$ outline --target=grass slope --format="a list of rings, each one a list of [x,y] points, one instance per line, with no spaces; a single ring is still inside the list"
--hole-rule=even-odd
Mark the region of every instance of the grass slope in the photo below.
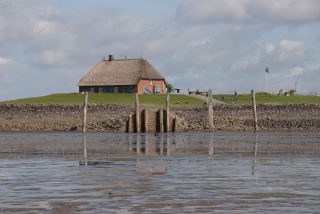
[[[257,104],[320,104],[320,97],[318,96],[297,95],[289,96],[283,96],[273,95],[265,93],[257,93],[256,96],[256,100]],[[213,96],[215,99],[222,100],[227,103],[232,104],[238,105],[243,104],[251,104],[252,102],[251,94],[242,94],[238,95],[238,99],[236,102],[234,99],[234,95],[226,94],[221,94],[219,95],[215,95]]]
[[[13,104],[83,104],[83,95],[76,93],[64,93],[62,94],[54,94],[46,96],[36,97],[21,99],[6,101],[0,103]],[[134,104],[135,100],[135,94],[89,94],[88,100],[89,104]],[[172,94],[170,97],[170,106],[177,108],[185,108],[203,105],[203,101],[184,95],[179,95]],[[165,107],[165,102],[166,98],[165,95],[139,95],[140,104],[145,105],[151,107]]]

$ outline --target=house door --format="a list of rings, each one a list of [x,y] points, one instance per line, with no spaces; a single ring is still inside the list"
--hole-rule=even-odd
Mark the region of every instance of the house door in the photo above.
[[[156,92],[156,86],[153,86],[153,88],[152,93],[155,94]]]
[[[114,87],[114,93],[118,93],[118,87]]]

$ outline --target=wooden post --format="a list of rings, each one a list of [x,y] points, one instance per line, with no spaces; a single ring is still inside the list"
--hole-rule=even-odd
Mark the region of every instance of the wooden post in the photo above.
[[[166,132],[169,132],[170,128],[170,99],[169,92],[167,92],[166,97]]]
[[[164,132],[163,122],[164,118],[164,109],[160,109],[159,112],[159,132],[162,133]]]
[[[139,98],[137,93],[136,93],[135,97],[135,101],[136,117],[136,132],[139,133],[140,133],[140,113]]]
[[[132,123],[133,123],[132,120],[132,114],[129,115],[128,126],[128,133],[132,133],[133,132]]]
[[[210,88],[208,91],[208,115],[209,127],[210,131],[213,131],[213,111],[212,96],[212,91]]]
[[[85,132],[86,132],[87,115],[87,111],[88,97],[88,92],[85,92],[84,95],[84,99],[83,114],[83,122],[82,131]]]
[[[175,114],[173,121],[173,125],[172,132],[176,132],[177,130],[177,117]]]
[[[149,127],[148,118],[148,109],[144,109],[144,129],[145,133],[148,133],[148,127],[149,129],[148,125]]]
[[[253,90],[251,90],[252,99],[253,111],[254,121],[254,125],[255,131],[258,131],[258,121],[257,117],[256,104],[255,91]]]

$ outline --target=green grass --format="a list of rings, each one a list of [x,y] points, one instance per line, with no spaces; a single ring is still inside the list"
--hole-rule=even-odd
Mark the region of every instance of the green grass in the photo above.
[[[320,104],[320,97],[318,96],[299,95],[287,96],[283,96],[273,95],[266,93],[257,93],[256,96],[256,100],[257,104]],[[238,95],[238,99],[236,102],[234,99],[234,95],[232,94],[221,94],[212,96],[216,99],[220,100],[224,100],[224,102],[231,104],[239,105],[244,104],[251,104],[252,102],[251,94],[242,94]]]
[[[82,104],[84,95],[76,93],[65,93],[61,94],[55,94],[44,96],[13,100],[1,102],[1,103],[12,104]],[[135,94],[89,94],[88,100],[89,104],[134,104],[135,100]],[[172,94],[170,97],[170,106],[176,108],[186,108],[198,106],[203,105],[204,102],[200,100],[184,95],[179,95]],[[166,95],[139,95],[140,104],[151,107],[165,107]]]

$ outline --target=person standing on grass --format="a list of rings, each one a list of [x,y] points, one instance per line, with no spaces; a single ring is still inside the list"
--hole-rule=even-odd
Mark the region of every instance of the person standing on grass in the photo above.
[[[234,91],[234,101],[237,101],[238,100],[238,96],[237,91]]]

